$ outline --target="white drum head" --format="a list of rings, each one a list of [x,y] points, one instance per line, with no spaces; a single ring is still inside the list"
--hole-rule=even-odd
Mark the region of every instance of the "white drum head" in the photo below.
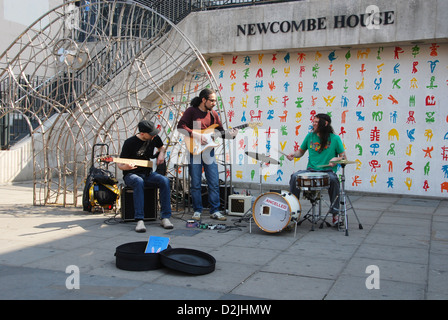
[[[273,233],[282,231],[290,222],[292,217],[297,219],[300,217],[301,209],[300,203],[297,197],[287,191],[282,191],[282,194],[271,192],[265,193],[259,196],[254,202],[252,210],[254,220],[259,227],[264,231]]]

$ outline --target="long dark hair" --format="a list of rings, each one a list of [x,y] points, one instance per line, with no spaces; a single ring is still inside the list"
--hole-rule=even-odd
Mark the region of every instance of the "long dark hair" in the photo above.
[[[215,91],[211,89],[207,88],[205,88],[200,92],[199,96],[196,97],[191,100],[190,105],[197,108],[201,103],[203,98],[208,99],[211,94],[215,93]]]
[[[330,134],[333,133],[334,135],[334,131],[331,125],[331,118],[328,114],[321,113],[314,116],[319,119],[318,126],[316,133],[317,135],[318,133],[321,143],[321,144],[320,148],[318,152],[320,153],[326,148],[329,141]]]

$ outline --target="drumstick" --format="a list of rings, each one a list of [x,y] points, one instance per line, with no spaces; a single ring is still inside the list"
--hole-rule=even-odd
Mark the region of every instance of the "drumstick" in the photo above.
[[[273,150],[279,152],[279,153],[284,155],[287,156],[289,155],[281,151],[276,149],[277,148],[273,148]]]

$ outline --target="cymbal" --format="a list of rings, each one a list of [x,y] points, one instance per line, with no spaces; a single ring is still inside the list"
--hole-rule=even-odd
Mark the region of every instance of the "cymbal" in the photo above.
[[[357,163],[356,161],[352,161],[344,159],[343,160],[331,161],[330,161],[331,163],[344,165],[349,164],[353,164]]]
[[[255,152],[250,152],[246,151],[245,154],[255,159],[266,163],[275,164],[280,164],[280,162],[279,161],[269,157],[264,154],[260,154]]]
[[[342,160],[336,160],[334,161],[330,161],[331,163],[336,164],[346,165],[347,164],[353,164],[357,163],[356,161]],[[316,167],[328,167],[332,166],[329,164],[325,164],[327,165],[319,165]]]

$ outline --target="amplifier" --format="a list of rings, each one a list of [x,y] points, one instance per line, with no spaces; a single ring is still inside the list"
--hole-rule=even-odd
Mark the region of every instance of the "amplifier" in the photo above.
[[[158,204],[157,193],[157,188],[151,187],[145,187],[144,194],[144,221],[153,221],[157,219]],[[123,187],[121,194],[121,215],[124,222],[128,222],[135,221],[134,216],[133,188],[128,187]]]
[[[228,199],[229,199],[229,215],[240,216],[242,216],[251,209],[252,201],[252,196],[248,196],[240,195],[234,194],[236,195],[230,195]]]

